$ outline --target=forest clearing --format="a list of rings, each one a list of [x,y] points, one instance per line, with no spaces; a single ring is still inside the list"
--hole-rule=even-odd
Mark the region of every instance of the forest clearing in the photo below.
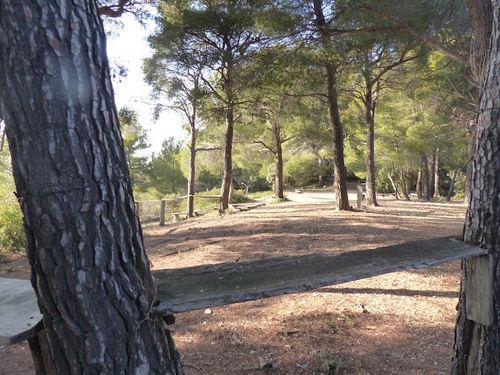
[[[262,374],[265,370],[278,374],[449,374],[460,279],[460,260],[424,269],[397,272],[308,292],[178,314],[175,323],[171,328],[187,374]],[[327,254],[369,249],[421,239],[461,235],[466,206],[460,203],[444,203],[396,201],[392,198],[380,198],[381,206],[352,212],[335,211],[327,193],[309,199],[308,194],[291,194],[296,201],[261,206],[250,211],[224,215],[195,218],[162,227],[150,226],[145,229],[146,249],[154,269],[182,268],[195,265],[240,262],[268,257],[322,253]],[[0,346],[0,375],[34,374],[27,345]],[[0,264],[0,277],[28,278],[29,274],[24,257]]]
[[[288,374],[380,374],[401,373],[500,374],[500,284],[499,211],[500,119],[500,2],[487,0],[398,2],[392,1],[218,1],[170,2],[151,0],[31,1],[0,1],[0,152],[0,245],[5,275],[28,278],[25,258],[10,259],[17,250],[29,258],[32,284],[43,319],[29,330],[36,374],[184,374],[181,359],[188,373],[239,374],[272,371]],[[172,110],[179,116],[179,133],[164,139],[160,150],[152,150],[137,106],[120,102],[114,82],[127,79],[129,63],[108,57],[108,36],[120,33],[119,20],[130,12],[149,31],[141,43],[130,43],[121,48],[141,59],[141,78],[149,86],[147,115],[167,129],[172,123],[159,118]],[[171,292],[199,294],[220,283],[234,286],[227,296],[243,294],[239,281],[246,286],[265,285],[263,299],[222,308],[231,298],[218,299],[219,304],[191,305],[182,310]],[[319,202],[271,204],[241,213],[230,212],[250,194],[272,190],[276,201],[285,201],[284,189],[333,188],[336,197]],[[172,211],[193,219],[163,228],[141,227],[139,203],[158,201],[160,207],[180,195],[188,198]],[[363,281],[334,287],[330,276],[348,270],[351,276],[354,262],[341,263],[338,259],[364,258],[358,269],[381,270],[388,258],[393,268]],[[458,263],[413,271],[446,248],[449,260],[465,256],[447,241],[463,232],[461,247],[476,255],[463,261],[463,283],[459,286]],[[268,280],[278,283],[298,269],[307,293],[271,298]],[[27,347],[1,348],[2,372],[29,373],[30,359],[18,357]],[[217,197],[219,215],[195,218],[201,209],[194,198],[201,193]],[[352,210],[347,182],[364,181],[366,209]],[[16,311],[12,325],[3,314],[3,326],[16,326],[22,309],[9,307],[8,295],[22,288],[9,286],[0,294],[7,311]],[[189,266],[212,270],[214,284],[191,273],[191,283],[180,276]],[[268,278],[249,266],[246,279],[239,270],[256,260],[265,266]],[[394,258],[412,254],[414,262],[395,266]],[[173,311],[178,317],[172,331],[163,325]],[[466,197],[467,207],[439,202]],[[220,273],[222,265],[231,265],[233,280]],[[274,258],[293,257],[294,267],[282,261],[279,269]],[[315,258],[314,267],[305,267],[301,257]],[[377,195],[391,193],[401,201],[388,199]],[[138,47],[144,45],[151,50],[138,56]],[[309,278],[323,278],[324,284],[310,282]],[[29,292],[29,281],[17,280]]]

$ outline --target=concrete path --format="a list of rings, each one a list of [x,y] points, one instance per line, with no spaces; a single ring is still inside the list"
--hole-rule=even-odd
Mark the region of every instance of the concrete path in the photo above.
[[[11,344],[14,337],[31,329],[41,320],[42,316],[39,311],[34,290],[29,280],[10,279],[6,278],[0,278],[0,345]]]
[[[290,201],[300,203],[331,203],[335,202],[335,194],[332,190],[328,189],[321,190],[316,188],[315,190],[304,190],[300,193],[293,190],[285,190],[285,197],[289,199]],[[356,190],[348,190],[348,197],[350,205],[355,207],[357,202],[357,194]]]

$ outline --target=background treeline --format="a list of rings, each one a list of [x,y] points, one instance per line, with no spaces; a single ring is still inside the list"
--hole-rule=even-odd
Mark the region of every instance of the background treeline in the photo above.
[[[477,97],[475,79],[468,63],[471,30],[464,2],[442,1],[271,1],[233,1],[162,2],[158,7],[157,26],[149,41],[154,53],[144,64],[145,80],[153,86],[159,112],[165,107],[174,108],[184,115],[187,140],[180,146],[169,140],[164,146],[165,155],[177,154],[180,170],[197,192],[222,186],[222,195],[244,182],[254,190],[272,188],[280,199],[283,187],[332,186],[333,179],[369,180],[380,192],[393,192],[405,198],[413,191],[425,199],[441,196],[464,195],[468,136],[475,118]],[[162,194],[175,192],[167,183],[157,187]]]
[[[468,64],[471,39],[470,21],[464,1],[416,1],[236,0],[160,1],[157,6],[156,27],[148,40],[154,54],[144,60],[144,78],[153,88],[157,116],[165,109],[176,110],[184,116],[185,140],[166,139],[160,151],[147,155],[148,139],[137,113],[129,108],[120,109],[121,126],[136,198],[142,200],[189,195],[208,191],[222,196],[221,209],[226,209],[236,189],[249,186],[250,191],[272,190],[278,199],[284,198],[284,189],[296,187],[334,187],[338,209],[347,209],[342,197],[348,180],[366,180],[368,204],[377,205],[375,192],[390,192],[405,200],[414,192],[421,199],[465,197],[469,133],[474,130],[477,96],[476,76]],[[1,158],[0,248],[17,247],[21,225],[8,160],[7,147],[3,147]],[[188,216],[193,215],[192,200],[187,207]],[[158,121],[157,126],[171,126]]]

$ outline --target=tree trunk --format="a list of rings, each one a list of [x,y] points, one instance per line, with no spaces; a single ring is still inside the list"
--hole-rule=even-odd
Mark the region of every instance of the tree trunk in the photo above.
[[[397,178],[395,181],[392,177],[390,173],[388,173],[388,177],[390,181],[394,191],[396,200],[399,200],[399,195],[397,183]]]
[[[424,200],[429,201],[430,199],[430,179],[429,166],[428,159],[426,154],[421,154],[421,169],[422,173],[421,188],[422,197]]]
[[[220,211],[223,212],[228,208],[234,194],[233,185],[233,179],[232,156],[233,149],[234,127],[235,122],[234,117],[234,97],[232,84],[233,74],[233,67],[232,60],[231,59],[225,62],[226,69],[226,73],[224,81],[225,101],[226,108],[225,113],[226,130],[225,135],[225,147],[224,158],[223,177],[221,191],[221,198]],[[230,46],[230,42],[226,42],[226,46]],[[229,51],[228,53],[229,57],[231,54]]]
[[[197,139],[196,128],[196,124],[192,123],[190,127],[191,136],[189,148],[190,150],[189,173],[188,179],[187,200],[187,217],[194,217],[194,198],[195,190],[196,168],[196,143]]]
[[[284,199],[284,190],[283,159],[283,154],[282,149],[280,144],[280,148],[277,150],[276,159],[277,157],[276,164],[276,170],[275,191],[275,195],[277,199],[282,200]]]
[[[334,187],[336,198],[336,208],[339,210],[351,210],[348,200],[347,185],[347,173],[345,165],[344,148],[344,130],[340,119],[337,88],[337,67],[331,62],[326,62],[325,67],[327,78],[327,95],[329,107],[329,112],[333,135],[334,178]],[[321,37],[324,47],[330,47],[330,35],[327,29],[327,25],[322,8],[323,4],[322,0],[313,0],[314,10],[316,18],[315,22]]]
[[[365,105],[365,117],[367,140],[366,169],[366,206],[378,206],[376,191],[375,153],[374,145],[375,135],[375,119],[376,93],[373,93],[372,83],[366,78]]]
[[[486,375],[496,375],[500,373],[500,362],[497,357],[500,350],[500,207],[500,181],[498,177],[500,161],[500,101],[500,1],[493,1],[494,8],[492,39],[488,50],[484,73],[485,80],[482,84],[481,98],[475,138],[475,148],[472,159],[472,168],[471,191],[464,230],[464,240],[468,243],[489,249],[489,272],[491,272],[491,295],[479,300],[480,304],[485,305],[490,302],[491,322],[481,322],[469,315],[467,299],[477,299],[476,290],[468,288],[469,281],[475,271],[470,260],[464,262],[464,269],[470,271],[463,274],[456,330],[452,371],[453,375],[477,374]],[[468,1],[477,5],[482,0]]]
[[[232,184],[232,154],[233,138],[234,130],[233,109],[227,109],[226,120],[225,146],[223,175],[221,193],[221,211],[225,210],[229,207]]]
[[[456,169],[453,174],[448,191],[446,199],[447,201],[451,201],[451,197],[453,196],[454,191],[454,187],[457,177],[459,170],[460,169]]]
[[[145,253],[140,225],[135,211],[129,174],[119,128],[106,54],[105,36],[95,1],[41,0],[25,1],[3,0],[0,5],[0,100],[6,125],[18,198],[24,215],[28,257],[32,272],[32,281],[42,313],[51,353],[58,374],[182,374],[175,349],[169,342],[161,315],[154,312],[156,289]]]
[[[422,183],[423,177],[422,179],[423,174],[422,170],[422,166],[420,166],[417,176],[416,187],[416,194],[418,199],[422,199],[423,195],[422,190]]]
[[[279,126],[273,121],[271,122],[268,118],[268,124],[272,131],[274,137],[275,143],[275,151],[276,161],[275,178],[274,191],[277,199],[284,199],[284,188],[283,165],[283,152],[282,145],[281,130]]]
[[[467,0],[467,5],[471,19],[472,26],[474,31],[473,35],[471,52],[472,70],[478,83],[481,85],[480,89],[482,92],[482,85],[484,82],[484,73],[486,66],[488,57],[493,21],[493,5],[494,1],[488,0]]]
[[[400,173],[401,177],[401,181],[402,193],[405,199],[405,200],[409,201],[410,199],[408,187],[408,184],[406,180],[406,176],[403,168],[401,168]]]
[[[435,189],[436,167],[437,159],[437,148],[435,148],[432,155],[432,159],[430,163],[429,180],[429,195],[430,197],[434,197]]]
[[[441,164],[439,154],[439,150],[440,149],[436,148],[433,166],[434,164],[433,170],[434,174],[433,185],[434,186],[433,191],[433,197],[436,198],[441,197],[441,189],[440,191],[441,177],[440,179]]]
[[[336,68],[328,63],[326,68],[328,77],[327,83],[328,87],[328,96],[330,117],[333,130],[333,144],[334,166],[334,188],[336,196],[336,208],[339,210],[350,210],[351,208],[348,201],[347,184],[347,173],[345,165],[344,150],[344,133],[340,118],[338,104],[338,98],[336,84]]]

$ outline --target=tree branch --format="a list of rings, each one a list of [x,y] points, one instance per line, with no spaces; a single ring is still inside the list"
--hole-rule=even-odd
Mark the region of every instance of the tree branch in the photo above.
[[[418,31],[412,26],[404,21],[396,17],[392,16],[377,8],[364,6],[359,9],[374,13],[383,17],[402,26],[402,30],[406,31],[417,39],[421,40],[433,48],[441,52],[445,55],[449,57],[462,63],[467,66],[470,66],[469,56],[464,56],[457,52],[449,49],[444,44],[429,36],[423,34]]]
[[[197,152],[202,151],[213,151],[222,150],[223,148],[219,146],[212,146],[210,147],[198,147],[194,150]]]
[[[121,16],[126,10],[127,5],[129,5],[130,0],[119,0],[118,4],[110,5],[103,5],[99,7],[99,15],[113,18],[117,18]]]
[[[151,3],[151,0],[119,0],[116,4],[107,5],[101,4],[98,9],[100,16],[104,16],[112,18],[119,18],[125,13],[129,12],[133,13],[137,10],[132,9],[136,6],[143,5]]]

